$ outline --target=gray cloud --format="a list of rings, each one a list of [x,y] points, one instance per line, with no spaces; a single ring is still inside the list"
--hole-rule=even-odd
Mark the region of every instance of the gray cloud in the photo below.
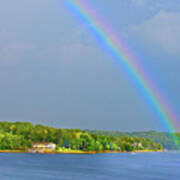
[[[14,34],[9,32],[5,30],[1,30],[0,33],[0,61],[4,63],[14,63],[20,60],[23,56],[24,55],[29,52],[34,48],[34,45],[25,43],[25,42],[18,40],[17,41]]]
[[[153,17],[147,21],[141,24],[132,26],[132,31],[133,35],[157,48],[159,48],[169,54],[174,55],[180,55],[180,38],[179,34],[180,30],[180,13],[175,13],[169,12],[161,11]]]
[[[146,2],[145,0],[131,0],[131,3],[135,5],[140,6],[144,5]]]

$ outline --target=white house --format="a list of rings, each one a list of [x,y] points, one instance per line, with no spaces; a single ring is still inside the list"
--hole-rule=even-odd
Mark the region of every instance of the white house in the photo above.
[[[51,143],[37,142],[35,143],[33,143],[32,148],[28,150],[28,152],[33,153],[43,153],[48,150],[53,151],[56,149],[56,144],[49,142]]]
[[[40,148],[54,150],[56,149],[56,144],[55,144],[51,142],[48,143],[44,142],[37,142],[32,144],[34,145],[31,147],[36,148]]]

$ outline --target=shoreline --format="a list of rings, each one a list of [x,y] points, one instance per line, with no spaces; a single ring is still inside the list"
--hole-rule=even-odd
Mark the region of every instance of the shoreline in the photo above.
[[[31,154],[101,154],[105,153],[103,154],[119,153],[143,153],[158,152],[166,152],[162,150],[156,150],[158,151],[152,150],[139,150],[126,152],[116,151],[98,151],[100,152],[94,151],[69,151],[71,152],[63,151],[45,151],[41,153],[33,153],[26,150],[0,150],[0,153],[18,153],[22,154],[20,153],[24,154],[22,153]]]

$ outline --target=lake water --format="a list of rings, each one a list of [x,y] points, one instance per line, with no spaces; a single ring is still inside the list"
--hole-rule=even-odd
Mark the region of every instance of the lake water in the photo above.
[[[16,154],[0,153],[0,180],[41,180],[54,179],[52,180],[60,179],[67,180],[65,179],[82,180],[88,179],[97,180],[101,179],[106,180],[137,180],[180,180],[180,152],[168,152],[164,153],[138,153],[134,155],[129,153],[115,154],[106,154],[84,155],[79,155],[61,154],[57,155],[37,154]]]

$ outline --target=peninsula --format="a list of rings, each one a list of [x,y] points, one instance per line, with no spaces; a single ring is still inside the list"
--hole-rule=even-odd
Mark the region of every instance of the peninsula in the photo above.
[[[88,154],[98,153],[129,152],[138,151],[142,152],[157,151],[161,151],[163,148],[161,144],[157,143],[152,140],[141,137],[132,137],[125,135],[119,137],[115,137],[107,135],[100,135],[94,134],[90,132],[77,129],[60,129],[42,125],[39,124],[35,125],[31,123],[27,122],[0,122],[0,152],[16,152],[45,153],[90,153]]]

